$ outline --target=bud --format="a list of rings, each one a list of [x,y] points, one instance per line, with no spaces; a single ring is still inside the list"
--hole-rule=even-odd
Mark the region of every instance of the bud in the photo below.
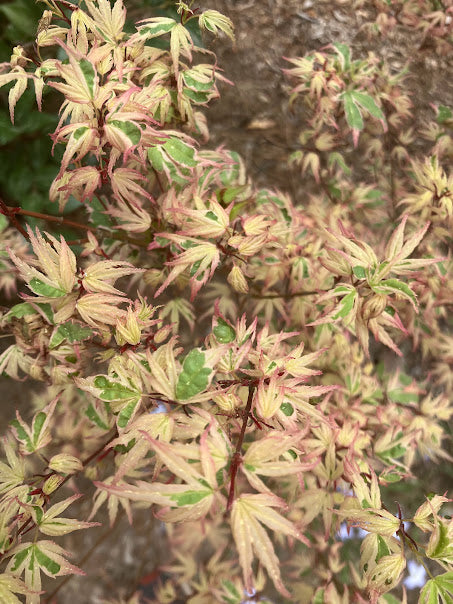
[[[64,480],[64,476],[53,474],[45,481],[41,491],[46,495],[49,495],[58,489]]]
[[[231,270],[227,278],[228,281],[237,292],[242,293],[247,293],[249,288],[246,280],[244,274],[240,268],[235,264]]]
[[[170,325],[164,325],[164,326],[157,330],[154,335],[154,342],[158,344],[160,344],[165,341],[172,331],[172,326]]]
[[[375,294],[370,297],[366,299],[362,307],[361,312],[362,318],[366,321],[373,318],[377,317],[382,314],[385,309],[387,305],[387,295]]]
[[[62,453],[53,456],[50,460],[48,466],[51,469],[61,474],[73,474],[83,469],[83,465],[79,459],[73,456],[68,454]]]
[[[223,411],[227,413],[232,413],[243,404],[242,400],[235,394],[231,393],[223,393],[213,397],[213,400],[218,406]]]

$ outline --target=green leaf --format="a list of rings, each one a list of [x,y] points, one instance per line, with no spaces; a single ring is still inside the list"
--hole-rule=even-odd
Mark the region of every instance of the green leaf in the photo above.
[[[30,550],[32,546],[23,549],[13,556],[14,562],[11,568],[12,572],[16,571],[28,555]]]
[[[195,149],[186,144],[180,138],[172,137],[163,144],[163,148],[167,153],[176,163],[189,168],[197,166],[197,161],[194,159]]]
[[[343,298],[340,303],[342,308],[334,315],[333,319],[343,318],[347,316],[352,311],[357,293],[356,290],[352,291]]]
[[[180,375],[176,387],[176,396],[178,400],[186,400],[205,390],[208,384],[208,377],[212,369],[204,366],[205,360],[205,354],[198,349],[194,349],[189,352],[184,361],[182,373]]]
[[[38,311],[36,307],[39,307],[44,313],[49,320],[53,321],[53,315],[52,310],[50,305],[46,303],[33,305],[29,303],[20,303],[13,306],[9,311],[5,317],[5,320],[10,321],[13,317],[17,318],[21,318],[25,316],[31,315],[38,314]]]
[[[452,110],[448,107],[443,105],[439,105],[436,119],[439,124],[441,124],[453,118],[453,114]]]
[[[354,274],[357,278],[361,279],[365,279],[366,277],[366,271],[364,267],[360,266],[357,265],[352,268]]]
[[[391,554],[391,553],[386,542],[385,541],[382,536],[378,535],[377,534],[378,547],[378,551],[375,560],[376,564],[383,557]]]
[[[211,490],[207,491],[205,490],[201,491],[189,490],[182,493],[171,494],[169,498],[177,503],[175,504],[179,507],[187,505],[193,505],[197,503],[206,497],[212,494]]]
[[[99,427],[104,430],[108,430],[108,425],[105,424],[92,404],[91,402],[85,412],[85,415],[94,423]]]
[[[51,297],[56,298],[64,296],[66,292],[49,285],[36,278],[32,278],[29,283],[29,286],[32,291],[38,295],[47,297]]]
[[[384,114],[375,102],[372,97],[364,93],[357,90],[355,90],[350,92],[355,102],[359,105],[374,117],[384,122],[385,118]]]
[[[9,423],[15,429],[17,436],[18,440],[22,441],[22,442],[26,443],[26,447],[27,451],[32,452],[33,450],[33,445],[31,439],[28,435],[23,426],[16,418]]]
[[[417,308],[417,301],[415,293],[411,289],[407,284],[397,279],[390,279],[381,281],[378,285],[371,287],[377,293],[385,294],[389,294],[393,293],[401,295],[407,299],[409,299],[415,308]]]
[[[217,324],[213,331],[216,338],[219,343],[229,343],[235,340],[236,336],[235,329],[231,326],[223,319],[219,317],[217,320]]]
[[[95,387],[101,389],[101,392],[99,398],[106,401],[118,401],[131,399],[135,399],[140,396],[140,393],[119,383],[110,381],[104,376],[95,376],[94,383]]]
[[[153,168],[159,172],[163,171],[164,165],[163,157],[162,152],[160,147],[154,146],[147,149],[148,158],[151,163]]]
[[[224,601],[228,604],[240,604],[242,601],[242,597],[241,595],[233,583],[229,580],[225,580],[221,583],[229,594],[230,594],[231,598],[224,598]]]
[[[348,70],[350,66],[350,48],[346,44],[338,43],[333,43],[333,46],[336,50],[339,56],[342,68],[343,71]]]
[[[120,412],[117,419],[117,424],[119,428],[123,428],[127,425],[134,413],[138,404],[139,404],[140,400],[134,400],[127,404]]]
[[[393,402],[402,403],[402,404],[417,403],[419,399],[419,394],[412,392],[405,392],[403,389],[400,388],[389,391],[387,394],[388,398]]]
[[[39,412],[35,417],[33,421],[33,445],[34,443],[35,447],[39,440],[43,426],[47,416],[45,412]]]
[[[363,128],[363,121],[361,113],[355,102],[353,97],[351,91],[348,91],[343,93],[341,97],[343,100],[345,112],[346,119],[349,126],[352,130],[361,131]]]
[[[52,336],[49,344],[51,349],[57,347],[65,340],[71,343],[82,341],[90,337],[93,332],[89,327],[83,327],[70,321],[59,326]]]
[[[134,123],[130,121],[111,120],[107,123],[122,131],[125,135],[131,142],[133,146],[138,145],[141,139],[141,131],[139,127]]]
[[[140,35],[145,35],[149,39],[160,36],[169,32],[175,27],[176,21],[173,19],[161,17],[159,22],[147,25],[140,29]]]
[[[428,581],[421,591],[418,603],[421,604],[439,604],[439,597],[441,604],[450,604],[453,600],[453,572],[449,571]]]
[[[187,86],[194,89],[199,92],[204,92],[209,91],[212,89],[214,82],[213,80],[206,82],[202,82],[197,78],[192,76],[192,69],[183,73],[183,78],[186,85]]]
[[[44,568],[52,575],[56,575],[60,570],[61,566],[56,562],[49,557],[43,552],[39,549],[38,544],[34,546],[34,553],[37,561],[40,567]]]
[[[84,58],[79,61],[79,65],[89,89],[91,98],[93,98],[94,92],[94,85],[96,74],[94,67],[91,62]]]
[[[400,604],[400,600],[399,600],[394,596],[391,594],[384,594],[382,597],[387,604]]]
[[[427,554],[429,558],[434,559],[443,559],[447,557],[451,557],[451,553],[453,549],[448,533],[448,528],[446,524],[440,520],[437,520],[438,529],[439,535],[436,545],[434,549],[429,555]]]
[[[75,140],[79,140],[82,135],[88,130],[88,128],[84,126],[82,126],[74,131],[74,138]]]
[[[281,404],[280,409],[284,414],[285,415],[289,417],[289,416],[293,415],[294,411],[294,409],[292,405],[288,402],[285,402]]]

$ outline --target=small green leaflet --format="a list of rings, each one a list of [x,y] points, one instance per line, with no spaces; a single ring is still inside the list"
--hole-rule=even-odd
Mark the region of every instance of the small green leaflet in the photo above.
[[[38,295],[41,296],[56,298],[64,296],[66,292],[49,285],[40,280],[41,279],[33,278],[29,281],[29,286],[32,291]]]
[[[234,341],[236,337],[236,333],[233,327],[232,327],[223,319],[219,317],[217,320],[217,324],[213,331],[216,338],[219,343],[229,343]]]
[[[334,320],[341,318],[345,318],[352,311],[357,293],[354,289],[344,297],[340,302],[341,308],[333,317]]]
[[[104,422],[92,404],[91,402],[85,412],[85,415],[94,423],[99,427],[104,430],[108,430],[108,425],[104,423]]]
[[[453,571],[449,571],[449,572],[439,575],[428,581],[421,591],[418,604],[439,604],[439,597],[441,604],[450,604],[453,600]]]
[[[119,383],[110,381],[106,376],[96,376],[94,380],[95,387],[101,389],[99,397],[101,400],[111,402],[123,402],[126,404],[121,409],[117,417],[117,424],[118,428],[124,428],[134,415],[141,400],[141,393],[134,389]],[[102,421],[97,414],[91,418],[97,425],[101,426],[98,420]],[[90,412],[93,414],[95,408]]]
[[[134,123],[130,121],[111,120],[107,123],[122,131],[129,140],[131,141],[132,145],[136,145],[140,142],[141,136],[141,131],[139,127]]]
[[[205,390],[209,381],[208,377],[213,369],[204,366],[205,360],[205,353],[197,349],[192,349],[185,358],[182,372],[179,377],[176,387],[176,396],[178,400],[186,400]]]
[[[88,89],[90,93],[90,97],[93,98],[94,92],[94,86],[96,74],[95,70],[91,62],[84,58],[79,61],[79,65],[87,85]]]
[[[79,140],[80,138],[88,129],[88,128],[84,126],[79,128],[74,131],[73,136],[75,140]]]
[[[195,149],[186,144],[180,138],[172,137],[163,144],[163,149],[166,151],[170,158],[180,165],[187,167],[194,167],[198,164],[194,157]]]
[[[377,554],[375,560],[376,564],[383,557],[387,555],[390,555],[391,553],[386,542],[385,541],[382,536],[378,535],[377,534],[378,548]]]
[[[135,413],[137,406],[140,402],[140,399],[129,402],[121,411],[118,416],[117,420],[117,424],[119,428],[124,428],[128,423]]]
[[[13,317],[17,318],[21,318],[29,315],[38,314],[37,308],[30,304],[25,302],[14,305],[10,310],[5,317],[5,320],[10,321]],[[49,320],[53,322],[53,315],[51,307],[49,304],[45,303],[46,304],[36,304],[44,313]]]
[[[398,294],[408,299],[413,305],[416,310],[417,306],[417,302],[415,293],[411,289],[407,284],[397,279],[390,279],[381,281],[378,285],[371,287],[376,293],[385,294],[389,294],[393,293]]]
[[[212,491],[207,491],[205,490],[201,491],[189,490],[182,493],[175,493],[170,495],[170,500],[175,501],[177,506],[180,507],[188,505],[193,505],[197,503],[208,496],[212,495]]]
[[[439,105],[437,117],[436,116],[437,123],[441,124],[447,121],[452,119],[453,115],[453,114],[452,110],[448,107],[443,105]]]
[[[148,158],[151,163],[153,168],[159,172],[163,171],[164,166],[164,162],[162,152],[160,147],[154,146],[147,149]]]
[[[223,601],[227,604],[241,604],[242,600],[242,596],[241,595],[234,584],[229,580],[223,580],[222,584],[224,588],[228,593],[228,596],[222,596]]]
[[[16,438],[21,442],[21,449],[26,455],[44,447],[48,444],[50,437],[46,429],[48,416],[52,413],[55,404],[52,403],[46,407],[44,411],[38,411],[34,417],[30,429],[18,413],[17,419],[13,419],[10,423],[16,434]]]
[[[333,46],[337,52],[341,65],[343,71],[349,69],[350,65],[350,48],[346,44],[338,43],[334,43]]]
[[[186,85],[187,86],[199,92],[203,92],[210,91],[212,88],[214,83],[213,79],[207,82],[203,82],[192,75],[197,73],[190,70],[183,73],[183,78]]]
[[[402,403],[400,404],[418,403],[419,397],[418,393],[412,392],[407,392],[400,388],[392,390],[387,393],[389,399],[393,402]]]
[[[359,279],[365,279],[366,277],[366,272],[364,267],[357,265],[352,268],[354,275]]]
[[[104,376],[96,376],[94,380],[94,387],[101,389],[101,392],[99,398],[106,401],[120,401],[140,397],[140,392],[131,388],[129,388],[119,383],[110,381],[109,379]]]
[[[159,17],[161,18],[156,18],[156,22],[143,27],[139,30],[141,36],[145,36],[149,39],[160,36],[171,31],[174,27],[176,25],[176,21],[174,19],[163,17]]]
[[[364,110],[384,124],[385,122],[385,117],[382,111],[377,105],[372,97],[362,92],[355,90],[351,90],[343,93],[340,97],[343,101],[347,123],[353,132],[354,147],[357,145],[359,133],[363,129],[364,125],[362,115],[362,110]]]
[[[281,404],[280,409],[284,414],[285,415],[289,417],[289,416],[293,415],[294,411],[294,409],[292,405],[288,402],[285,402]]]
[[[427,554],[429,558],[433,559],[437,559],[444,560],[447,562],[453,557],[453,546],[449,537],[448,532],[448,526],[443,522],[439,519],[437,519],[438,538],[437,542],[433,551]]]
[[[83,327],[75,323],[68,321],[58,327],[52,336],[50,342],[50,349],[55,348],[61,344],[65,340],[71,343],[82,341],[90,337],[93,333],[91,329],[87,327]]]

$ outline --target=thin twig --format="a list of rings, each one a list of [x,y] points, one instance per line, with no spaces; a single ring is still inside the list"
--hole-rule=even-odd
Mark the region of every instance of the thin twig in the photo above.
[[[234,497],[236,476],[241,462],[241,451],[245,435],[246,429],[252,406],[254,390],[255,390],[255,384],[250,384],[249,387],[248,398],[246,406],[243,413],[243,421],[240,434],[237,442],[234,455],[232,459],[230,470],[230,487],[226,511],[227,514],[233,505]]]
[[[89,225],[81,223],[59,216],[55,216],[38,212],[22,209],[24,208],[6,206],[3,201],[0,200],[1,213],[5,214],[27,239],[28,235],[21,225],[20,225],[15,217],[16,214],[32,217],[87,231],[94,233],[99,233],[99,229]],[[148,248],[148,243],[130,237],[122,233],[116,232],[109,232],[105,231],[105,236],[109,238],[122,241],[145,248]]]
[[[297,297],[307,296],[319,294],[319,291],[314,290],[312,291],[299,292],[284,294],[261,294],[257,293],[251,295],[252,298],[267,299],[271,299],[282,298],[287,299]]]
[[[16,212],[11,208],[5,204],[3,200],[0,197],[0,213],[6,216],[11,222],[18,231],[27,239],[29,239],[28,233],[26,231],[15,217]]]

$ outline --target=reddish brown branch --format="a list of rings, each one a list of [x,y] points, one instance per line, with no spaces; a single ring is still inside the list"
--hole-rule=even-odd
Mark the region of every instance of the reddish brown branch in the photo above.
[[[94,233],[99,233],[99,229],[95,227],[68,219],[60,216],[56,216],[28,210],[18,207],[13,207],[7,206],[0,198],[0,212],[9,218],[16,228],[20,231],[22,235],[28,239],[28,235],[15,217],[16,214],[26,216],[32,217],[59,224]],[[103,232],[105,236],[112,239],[124,241],[133,245],[145,248],[148,248],[148,243],[129,237],[123,233],[115,232]]]
[[[230,487],[226,511],[227,514],[233,505],[235,488],[235,483],[238,470],[242,460],[241,457],[241,452],[246,430],[247,424],[250,414],[252,406],[254,390],[255,390],[255,384],[250,384],[249,387],[248,398],[246,406],[243,413],[243,422],[232,460],[230,470]]]
[[[19,213],[17,208],[11,208],[5,204],[3,200],[0,197],[0,213],[6,216],[18,231],[27,239],[29,238],[28,234],[16,218],[15,214]]]

